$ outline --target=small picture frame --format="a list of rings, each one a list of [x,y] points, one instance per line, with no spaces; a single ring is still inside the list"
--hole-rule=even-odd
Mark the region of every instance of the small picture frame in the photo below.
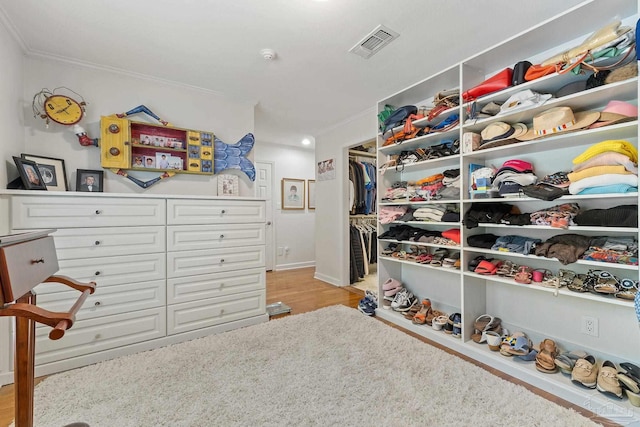
[[[46,186],[37,166],[36,162],[19,157],[13,156],[14,163],[15,163],[21,178],[24,188],[28,190],[47,190]]]
[[[282,210],[304,210],[305,206],[305,180],[299,179],[283,178],[281,181],[281,200]]]
[[[316,204],[315,199],[316,201],[315,192],[315,187],[316,181],[314,180],[307,180],[307,206],[309,210],[315,210],[316,206]]]
[[[239,181],[238,176],[228,174],[218,175],[218,196],[228,196],[235,197],[239,196]]]
[[[169,162],[171,157],[172,157],[170,153],[162,152],[157,152],[155,153],[156,157],[156,168],[159,169],[169,169]]]
[[[134,155],[133,158],[132,163],[132,167],[135,168],[143,168],[145,167],[144,160],[144,156],[140,155]]]
[[[66,172],[65,163],[63,159],[52,158],[43,156],[22,153],[21,158],[35,162],[46,187],[48,191],[67,191],[69,190]]]
[[[103,171],[93,170],[77,169],[76,176],[76,191],[83,192],[103,192]]]
[[[156,168],[156,160],[155,156],[143,156],[144,162],[144,167],[147,168]]]

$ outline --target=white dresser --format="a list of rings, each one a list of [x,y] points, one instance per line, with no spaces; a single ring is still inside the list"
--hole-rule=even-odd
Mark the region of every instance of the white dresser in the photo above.
[[[52,193],[33,195],[23,192],[7,196],[10,213],[9,227],[13,232],[54,227],[54,237],[61,275],[67,275],[81,281],[95,281],[98,285],[96,292],[89,297],[77,315],[77,321],[61,341],[49,341],[47,328],[38,328],[36,335],[36,375],[44,375],[93,363],[111,358],[267,321],[265,275],[265,201],[255,199],[225,199],[208,197],[148,196],[121,194]],[[78,295],[57,284],[41,284],[36,288],[39,306],[56,311],[68,310]],[[12,382],[11,361],[5,366],[0,365],[0,385]],[[0,329],[0,343],[11,342],[6,336],[9,328]]]

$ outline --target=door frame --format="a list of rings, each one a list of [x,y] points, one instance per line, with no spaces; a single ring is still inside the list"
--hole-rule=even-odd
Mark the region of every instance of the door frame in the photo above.
[[[265,251],[271,252],[271,259],[273,262],[272,269],[270,270],[266,269],[266,271],[271,271],[275,270],[276,260],[276,252],[275,231],[276,223],[275,219],[274,198],[274,185],[275,163],[274,161],[255,161],[256,170],[258,168],[258,164],[266,164],[270,165],[271,169],[271,182],[269,183],[271,190],[271,208],[269,213],[272,223],[270,227],[265,227],[265,233],[271,233],[271,248],[266,243],[268,239],[267,239],[265,235]],[[255,185],[254,192],[254,196],[258,198],[258,187],[259,186]]]

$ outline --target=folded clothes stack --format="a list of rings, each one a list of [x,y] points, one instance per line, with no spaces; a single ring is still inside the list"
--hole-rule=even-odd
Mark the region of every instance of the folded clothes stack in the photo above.
[[[439,205],[435,204],[418,208],[414,211],[413,215],[415,219],[419,221],[440,222],[447,209],[447,205]]]
[[[536,225],[548,226],[560,228],[566,228],[575,225],[574,218],[579,214],[580,210],[578,203],[566,203],[564,204],[558,205],[533,212],[530,215],[530,220],[531,224]]]
[[[596,194],[617,193],[638,192],[638,171],[637,167],[638,157],[638,151],[630,142],[622,140],[606,140],[589,147],[585,152],[573,159],[573,172],[568,174],[570,182],[569,190],[570,194]]]
[[[506,197],[519,194],[522,187],[537,183],[537,177],[533,172],[533,165],[529,162],[518,159],[512,159],[504,162],[502,166],[496,173],[493,179],[492,184],[493,190],[499,192],[500,196]]]

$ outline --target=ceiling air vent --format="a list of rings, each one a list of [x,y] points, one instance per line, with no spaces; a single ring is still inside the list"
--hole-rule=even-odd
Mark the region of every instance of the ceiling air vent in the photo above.
[[[399,36],[399,34],[392,30],[382,25],[381,24],[348,51],[367,59],[369,58]]]

